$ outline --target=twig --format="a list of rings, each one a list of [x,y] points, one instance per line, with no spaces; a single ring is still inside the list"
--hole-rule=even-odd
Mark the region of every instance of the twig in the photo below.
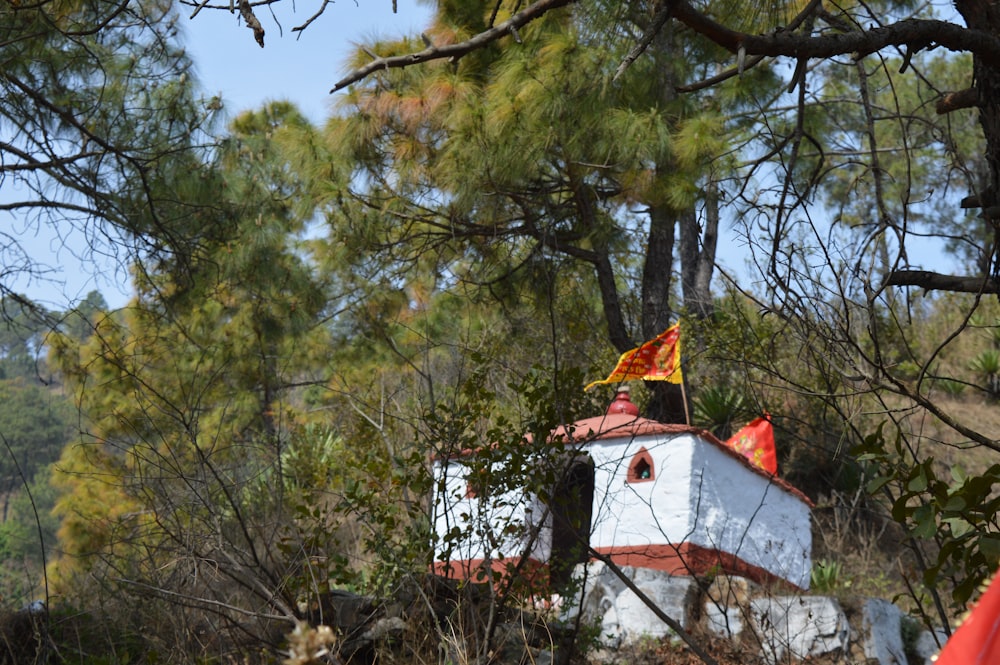
[[[324,13],[326,8],[330,4],[330,0],[324,0],[319,9],[302,24],[292,28],[292,32],[303,31],[313,22],[317,19]]]
[[[202,0],[195,9],[190,16],[189,19],[194,19],[203,8],[207,6],[209,0]]]
[[[612,80],[616,82],[629,66],[630,66],[644,53],[655,37],[670,18],[671,12],[671,8],[670,3],[664,2],[657,11],[650,25],[636,45],[628,54],[616,70]]]
[[[112,578],[115,582],[140,588],[164,598],[176,598],[182,600],[179,604],[203,608],[213,607],[252,617],[283,621],[289,621],[290,617],[286,615],[280,615],[245,609],[234,605],[211,599],[193,596],[176,592],[138,581],[121,578]]]

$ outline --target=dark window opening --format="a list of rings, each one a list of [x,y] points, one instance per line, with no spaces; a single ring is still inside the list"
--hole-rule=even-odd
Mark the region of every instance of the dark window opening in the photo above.
[[[655,470],[652,458],[648,451],[643,447],[633,458],[628,467],[627,482],[634,483],[651,481],[655,479]]]

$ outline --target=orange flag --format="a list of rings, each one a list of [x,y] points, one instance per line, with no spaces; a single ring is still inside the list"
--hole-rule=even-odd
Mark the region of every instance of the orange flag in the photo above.
[[[632,380],[663,380],[677,384],[682,384],[682,374],[680,364],[680,333],[679,324],[675,324],[654,339],[621,355],[614,371],[605,379],[592,382],[584,388],[588,391],[593,385],[615,383]]]
[[[728,446],[745,457],[753,464],[773,474],[777,474],[777,463],[773,427],[768,416],[756,418],[736,433],[726,442]]]
[[[1000,663],[1000,584],[997,580],[1000,575],[995,576],[968,616],[945,644],[936,661],[936,665],[989,665]]]

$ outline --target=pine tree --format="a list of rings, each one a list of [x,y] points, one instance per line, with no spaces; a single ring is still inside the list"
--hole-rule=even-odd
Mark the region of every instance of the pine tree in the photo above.
[[[218,609],[218,619],[229,628],[245,630],[247,617],[259,622],[261,636],[275,612],[293,620],[295,602],[287,583],[297,559],[284,557],[281,542],[288,535],[292,503],[284,494],[283,470],[293,432],[310,421],[301,391],[309,385],[325,383],[323,359],[330,344],[323,285],[309,259],[307,228],[312,212],[299,183],[274,150],[274,135],[305,130],[309,124],[288,104],[274,104],[234,119],[230,136],[219,150],[214,167],[189,173],[201,198],[188,201],[206,227],[195,252],[135,273],[136,297],[122,311],[92,315],[92,334],[83,342],[62,334],[53,339],[51,354],[83,416],[81,438],[66,448],[57,469],[60,556],[50,571],[57,588],[78,598],[95,581],[115,589],[121,598],[139,599],[149,592],[211,609],[231,606],[267,608],[242,616]],[[186,575],[203,575],[203,584],[182,592]],[[208,559],[218,562],[213,572],[198,572]],[[144,616],[152,623],[160,606],[152,604]]]
[[[16,186],[2,206],[31,231],[47,225],[59,239],[69,236],[70,224],[91,244],[90,251],[103,255],[160,257],[174,250],[192,230],[180,228],[176,211],[182,198],[171,187],[177,176],[169,169],[184,151],[195,151],[206,143],[205,128],[210,126],[214,110],[194,97],[189,60],[177,43],[176,15],[168,2],[150,2],[125,6],[104,0],[86,2],[5,3],[0,9],[0,137],[5,155],[0,172],[6,186]],[[45,270],[15,236],[5,233],[0,243],[5,273],[0,292],[5,294],[12,279],[24,272],[36,279],[46,279]]]
[[[388,270],[414,265],[498,295],[519,293],[518,282],[538,283],[532,276],[546,264],[579,262],[601,300],[607,336],[617,354],[664,331],[684,308],[702,318],[711,312],[711,279],[719,220],[720,168],[708,166],[723,153],[727,136],[743,129],[722,112],[722,100],[738,106],[739,90],[683,98],[672,92],[677,81],[704,56],[704,46],[665,32],[621,77],[614,76],[631,43],[626,36],[644,31],[653,19],[653,7],[609,4],[574,13],[545,15],[522,32],[518,49],[484,50],[452,67],[431,65],[373,77],[349,93],[345,118],[332,121],[327,130],[333,151],[345,150],[360,163],[358,196],[377,214],[366,220],[362,234],[351,235],[355,226],[336,230],[380,253]],[[467,14],[455,15],[443,4],[425,38],[436,44],[451,43],[474,31]],[[654,397],[651,415],[683,422],[684,411],[675,394]],[[413,49],[411,42],[372,45],[380,53]],[[765,69],[740,84],[760,86],[769,80]],[[676,255],[680,257],[681,295],[673,282]],[[675,392],[676,386],[657,386],[658,392]],[[479,9],[488,16],[492,5]]]

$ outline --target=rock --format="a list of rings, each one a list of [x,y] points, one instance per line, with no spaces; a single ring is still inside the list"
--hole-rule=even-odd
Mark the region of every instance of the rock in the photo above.
[[[401,638],[409,626],[400,616],[378,619],[362,636],[363,639],[374,641],[381,641]]]
[[[744,614],[752,596],[756,590],[752,582],[744,578],[721,575],[713,579],[705,591],[703,614],[706,628],[713,636],[736,639],[741,635],[745,627]]]
[[[902,611],[890,602],[878,599],[868,599],[863,606],[863,621],[862,632],[864,644],[864,653],[867,658],[876,660],[879,665],[909,665],[905,653],[901,628]]]
[[[47,607],[45,602],[41,600],[35,600],[25,606],[24,611],[31,615],[44,615],[47,611]]]
[[[554,665],[555,661],[554,655],[552,649],[543,649],[539,650],[533,650],[532,658],[527,662],[531,662],[534,665]]]
[[[495,631],[494,649],[489,662],[499,665],[558,665],[560,661],[560,645],[561,633],[566,630],[554,624],[551,632],[545,635],[545,626],[536,622],[531,622],[527,617],[516,618],[512,620],[498,624]]]
[[[378,611],[377,605],[372,598],[341,590],[331,590],[321,596],[318,606],[310,608],[306,613],[306,619],[313,625],[327,625],[342,634],[349,634],[356,631],[374,618]]]
[[[711,600],[707,600],[704,609],[704,616],[707,629],[713,636],[736,639],[742,634],[744,627],[742,612],[741,608],[736,605],[729,606],[723,605]]]
[[[577,567],[576,578],[584,580],[583,620],[588,623],[600,623],[602,645],[613,647],[645,637],[663,637],[673,631],[651,610],[637,593],[630,588],[604,563],[594,562],[584,567]],[[660,609],[683,627],[688,624],[698,595],[697,584],[693,578],[674,576],[662,571],[644,568],[622,567],[622,573],[649,599]],[[577,604],[573,602],[563,620],[571,621]]]
[[[916,642],[914,650],[916,655],[921,659],[915,663],[912,662],[908,665],[931,665],[933,659],[943,646],[947,639],[947,636],[942,629],[932,632],[924,629],[918,636]]]
[[[845,654],[849,648],[851,632],[846,616],[835,599],[827,597],[793,596],[778,596],[770,598],[766,597],[753,599],[750,604],[751,620],[761,643],[762,655],[767,663],[784,662],[786,654],[795,661],[839,651]]]
[[[474,662],[479,656],[499,665],[564,665],[581,654],[576,650],[583,643],[590,663],[639,665],[652,661],[635,660],[634,653],[655,657],[665,645],[659,640],[675,641],[671,629],[642,601],[641,593],[701,642],[769,665],[802,663],[831,664],[849,662],[870,665],[930,665],[929,658],[939,650],[932,633],[919,630],[919,625],[887,601],[858,598],[844,600],[845,605],[830,597],[798,595],[772,596],[770,592],[741,578],[717,577],[710,582],[649,569],[622,567],[625,582],[603,563],[597,562],[576,569],[580,590],[575,596],[549,597],[520,605],[510,604],[497,613],[492,589],[436,585],[432,596],[414,604],[397,599],[381,604],[342,591],[323,597],[323,616],[338,628],[340,660],[356,665],[369,665],[395,657],[399,663],[412,656],[410,636],[432,621],[451,632],[440,648],[453,662]],[[487,648],[481,642],[482,630],[492,621],[493,638]],[[587,642],[574,644],[578,626]],[[709,637],[733,640],[728,645]],[[31,617],[29,611],[16,614]]]

